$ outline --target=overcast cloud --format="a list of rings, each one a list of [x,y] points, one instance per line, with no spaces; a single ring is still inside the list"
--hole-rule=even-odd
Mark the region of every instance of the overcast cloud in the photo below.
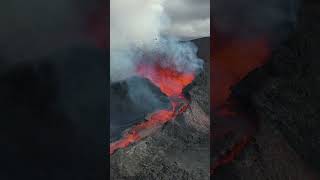
[[[179,37],[184,38],[190,39],[210,36],[210,0],[169,0],[171,1],[166,1],[165,5],[165,10],[170,18],[171,22],[170,26],[166,33],[172,34]]]

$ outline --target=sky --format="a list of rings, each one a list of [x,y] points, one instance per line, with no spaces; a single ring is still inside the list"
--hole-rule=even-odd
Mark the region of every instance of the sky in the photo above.
[[[184,38],[191,39],[210,36],[210,0],[171,0],[166,2],[164,5],[166,11],[171,20],[170,29],[167,30],[167,33]]]

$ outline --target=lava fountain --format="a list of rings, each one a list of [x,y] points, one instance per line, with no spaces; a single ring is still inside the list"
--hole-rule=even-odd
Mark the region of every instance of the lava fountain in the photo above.
[[[175,68],[169,67],[163,67],[158,64],[141,64],[137,66],[136,71],[137,75],[141,77],[149,80],[163,92],[170,100],[171,106],[169,109],[165,109],[159,110],[150,114],[142,123],[136,125],[123,134],[122,138],[119,140],[110,144],[110,154],[113,154],[117,149],[124,148],[150,135],[157,129],[161,128],[163,124],[167,123],[167,122],[176,118],[180,114],[186,111],[189,106],[188,100],[184,97],[183,93],[183,89],[194,80],[195,76],[194,72],[178,72]]]

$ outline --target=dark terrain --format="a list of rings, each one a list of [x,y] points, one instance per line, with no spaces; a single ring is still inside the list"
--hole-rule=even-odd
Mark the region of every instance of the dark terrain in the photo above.
[[[120,139],[121,136],[124,131],[136,124],[142,122],[148,113],[153,112],[159,109],[164,109],[170,107],[170,103],[167,97],[155,86],[149,81],[143,78],[137,77],[133,77],[127,80],[119,82],[111,83],[110,90],[110,143]]]
[[[248,74],[233,90],[235,94],[242,103],[254,109],[258,116],[259,123],[259,127],[250,145],[246,147],[242,153],[231,163],[218,169],[213,179],[240,180],[311,180],[320,179],[319,173],[320,167],[320,146],[319,142],[320,132],[319,114],[320,106],[319,102],[320,92],[319,79],[320,81],[320,56],[319,52],[320,42],[320,23],[319,19],[320,15],[320,4],[316,1],[303,1],[299,10],[297,23],[294,31],[290,33],[286,41],[273,51],[268,63],[262,67]]]
[[[202,180],[209,179],[210,157],[210,150],[209,129],[210,125],[209,120],[209,80],[210,38],[203,38],[194,41],[199,48],[199,57],[205,60],[205,69],[199,74],[194,82],[186,88],[185,92],[191,100],[191,108],[176,119],[165,124],[161,130],[153,135],[146,138],[126,148],[119,150],[112,155],[110,161],[110,179],[119,180],[131,179],[134,180],[158,180],[162,179],[171,180]]]

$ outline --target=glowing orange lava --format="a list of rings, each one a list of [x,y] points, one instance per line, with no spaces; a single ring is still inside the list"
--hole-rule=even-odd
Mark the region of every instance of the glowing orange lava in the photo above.
[[[215,115],[226,119],[231,118],[239,120],[243,119],[247,119],[253,115],[240,113],[234,110],[239,108],[239,104],[236,99],[230,97],[232,87],[238,83],[250,72],[266,63],[269,53],[270,55],[268,42],[265,38],[239,39],[228,39],[221,37],[218,39],[212,39],[212,50],[214,55],[211,61],[211,84],[213,84],[211,90],[211,110]],[[235,159],[250,141],[254,131],[255,125],[247,128],[246,132],[242,132],[240,141],[231,148],[229,152],[225,154],[216,161],[214,162],[213,166],[212,173],[219,167],[229,163]],[[217,139],[222,137],[231,132],[238,133],[237,130],[241,128],[231,124],[229,126],[216,124],[215,126],[216,130],[212,137]]]
[[[155,86],[159,87],[161,91],[169,97],[171,104],[171,108],[167,109],[159,110],[153,113],[143,122],[133,127],[126,132],[121,139],[115,142],[110,145],[110,154],[112,154],[118,149],[123,148],[148,136],[154,132],[153,129],[160,127],[167,122],[174,119],[180,114],[186,111],[189,106],[188,101],[184,97],[182,92],[184,88],[194,80],[194,73],[188,73],[178,72],[174,69],[161,67],[160,65],[143,64],[137,67],[137,74],[145,78],[150,80]]]
[[[174,69],[161,67],[160,65],[140,65],[137,70],[137,71],[139,75],[148,79],[161,89],[161,91],[169,97],[182,95],[182,92],[183,88],[189,84],[194,80],[194,74],[192,73],[188,73],[178,72]]]

